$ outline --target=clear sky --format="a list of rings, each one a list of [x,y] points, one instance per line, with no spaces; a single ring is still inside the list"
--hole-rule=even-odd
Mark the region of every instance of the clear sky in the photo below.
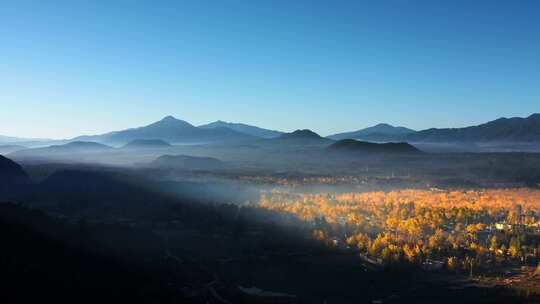
[[[378,0],[370,1],[261,0],[185,1],[82,1],[31,1],[18,0],[0,2],[0,134],[24,137],[66,138],[82,134],[93,134],[149,124],[169,114],[197,125],[220,119],[287,131],[307,127],[323,135],[355,130],[381,122],[421,129],[431,127],[457,127],[482,123],[503,116],[525,116],[540,111],[540,1],[455,0],[449,1]]]

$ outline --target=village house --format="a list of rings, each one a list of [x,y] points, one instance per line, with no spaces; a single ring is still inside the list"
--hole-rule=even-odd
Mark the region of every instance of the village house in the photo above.
[[[496,223],[495,226],[496,229],[499,230],[508,230],[512,229],[512,225],[507,223]]]

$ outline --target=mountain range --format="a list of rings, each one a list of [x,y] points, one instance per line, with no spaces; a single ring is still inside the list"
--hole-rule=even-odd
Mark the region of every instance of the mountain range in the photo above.
[[[327,139],[339,140],[344,139],[357,139],[369,141],[384,142],[447,143],[495,143],[499,142],[515,143],[540,142],[540,114],[533,114],[528,117],[500,118],[480,125],[460,128],[434,128],[417,131],[404,127],[397,127],[387,124],[380,124],[360,130],[330,135]],[[246,124],[218,121],[197,127],[183,120],[177,119],[171,116],[167,116],[161,120],[146,126],[111,132],[99,135],[79,136],[69,140],[55,141],[55,143],[80,142],[96,142],[104,144],[121,146],[136,140],[161,140],[172,144],[183,143],[202,143],[244,141],[259,139],[286,139],[290,137],[305,138],[309,137],[305,130],[300,130],[290,133],[265,129]],[[0,136],[0,141],[7,141],[12,140],[18,143],[24,139],[12,137]],[[54,142],[50,142],[41,146],[50,145]],[[311,138],[315,138],[312,133]]]
[[[375,141],[400,141],[418,143],[469,143],[474,142],[478,143],[503,142],[513,143],[524,142],[540,142],[540,114],[534,114],[524,118],[517,117],[511,118],[500,118],[480,125],[460,128],[434,128],[418,131],[416,131],[402,127],[395,127],[385,124],[380,124],[373,127],[352,132],[336,134],[328,137],[336,140],[348,138]]]
[[[163,140],[172,143],[200,143],[224,141],[247,140],[256,138],[254,136],[236,131],[232,129],[224,127],[208,128],[200,128],[192,125],[185,121],[177,119],[171,116],[167,116],[161,120],[146,126],[107,133],[106,134],[90,136],[82,136],[74,138],[73,140],[84,141],[92,141],[110,144],[125,144],[135,140]]]
[[[433,128],[404,135],[405,140],[411,142],[540,142],[540,114],[534,114],[524,118],[517,117],[511,118],[502,118],[479,125],[462,128],[445,128],[439,129]]]

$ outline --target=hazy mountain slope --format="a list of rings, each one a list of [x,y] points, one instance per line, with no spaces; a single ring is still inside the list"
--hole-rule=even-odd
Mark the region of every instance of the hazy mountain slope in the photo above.
[[[501,118],[481,125],[462,128],[451,128],[435,129],[435,128],[419,131],[415,133],[406,135],[405,139],[410,142],[491,142],[495,141],[502,142],[521,142],[540,141],[540,114],[534,114],[526,118],[521,118],[517,117],[511,118]]]
[[[149,164],[153,167],[163,168],[186,169],[211,169],[224,168],[225,164],[221,161],[215,158],[207,157],[197,157],[185,155],[163,155],[158,158]]]
[[[225,127],[236,131],[254,136],[265,138],[272,138],[277,137],[284,133],[280,131],[266,129],[250,125],[239,123],[225,122],[220,120],[215,122],[199,126],[199,128],[210,129],[221,127]]]
[[[8,154],[9,157],[18,160],[44,160],[67,161],[81,160],[88,156],[101,154],[115,151],[114,148],[106,145],[94,142],[86,142],[78,141],[60,145],[56,145],[40,148],[35,148],[16,151]]]
[[[38,148],[34,148],[17,151],[10,154],[12,156],[35,156],[53,154],[80,153],[85,152],[96,152],[109,151],[113,149],[112,147],[102,144],[94,142],[76,141],[61,145],[54,145],[46,147]]]
[[[377,138],[392,138],[406,134],[414,133],[416,131],[411,129],[403,127],[397,127],[387,124],[382,123],[374,126],[359,130],[351,132],[339,133],[327,137],[335,140],[346,139],[364,139],[368,138],[372,139],[377,140]]]
[[[0,143],[18,143],[22,142],[39,141],[50,141],[50,139],[46,139],[28,138],[21,138],[17,137],[7,136],[0,135]]]
[[[0,145],[0,154],[6,154],[17,151],[27,149],[27,147],[19,145]]]
[[[163,140],[172,143],[197,143],[208,142],[225,141],[244,140],[256,138],[250,135],[238,132],[228,128],[221,127],[210,129],[199,128],[192,125],[185,121],[177,119],[171,116],[168,116],[163,119],[152,124],[142,127],[107,133],[102,135],[92,136],[80,136],[73,140],[90,139],[101,142],[115,144],[125,144],[134,140]]]
[[[167,148],[172,146],[167,142],[162,140],[133,140],[121,148],[128,149],[136,149],[143,148],[141,149],[156,148]]]

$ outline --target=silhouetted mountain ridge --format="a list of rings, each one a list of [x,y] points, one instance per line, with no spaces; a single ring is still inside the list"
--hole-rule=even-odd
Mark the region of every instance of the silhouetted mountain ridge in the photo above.
[[[398,127],[383,123],[381,123],[374,126],[359,130],[351,132],[339,133],[327,137],[335,140],[354,138],[355,139],[379,138],[392,137],[398,135],[402,135],[416,132],[414,130],[407,128],[398,126]]]
[[[308,129],[304,129],[300,130],[300,129],[294,131],[290,133],[285,133],[278,137],[281,139],[323,139],[320,135]]]
[[[372,153],[395,154],[410,154],[421,153],[421,151],[409,144],[404,142],[396,143],[374,143],[362,141],[358,141],[353,139],[346,139],[335,142],[327,148],[327,151],[332,152],[360,153]]]

